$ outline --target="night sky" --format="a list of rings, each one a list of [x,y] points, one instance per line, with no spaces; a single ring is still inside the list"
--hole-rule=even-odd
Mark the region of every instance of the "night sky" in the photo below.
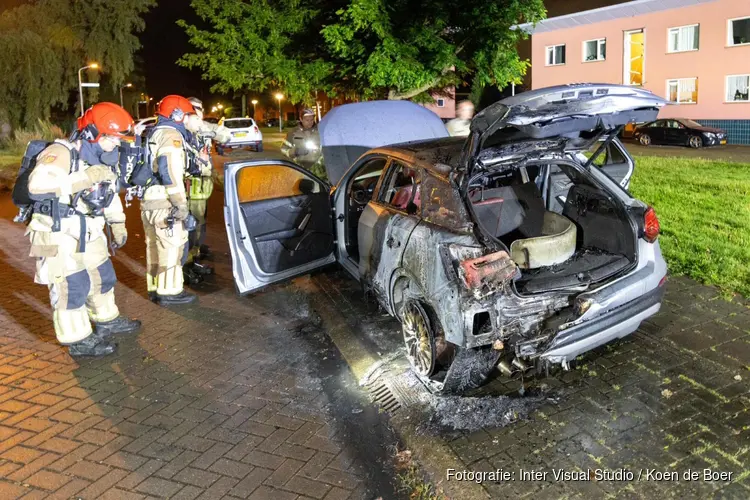
[[[209,90],[211,83],[201,79],[199,70],[189,70],[176,64],[177,60],[185,53],[192,49],[184,30],[175,23],[179,19],[184,19],[193,25],[200,22],[188,0],[159,0],[157,5],[145,16],[146,28],[140,37],[143,46],[140,53],[145,65],[145,75],[148,89],[155,102],[167,94],[176,94],[199,97],[205,101],[210,100],[211,95]]]

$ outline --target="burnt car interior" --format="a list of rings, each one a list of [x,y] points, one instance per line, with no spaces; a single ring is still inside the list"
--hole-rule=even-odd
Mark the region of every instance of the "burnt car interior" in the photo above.
[[[604,190],[576,169],[572,160],[554,160],[504,166],[475,176],[469,183],[468,198],[476,218],[484,232],[507,249],[514,261],[526,263],[516,284],[519,293],[527,294],[583,287],[604,280],[635,262],[636,236],[625,208],[619,204]]]
[[[237,172],[237,189],[241,212],[261,269],[264,273],[277,273],[326,256],[330,254],[333,241],[333,231],[330,216],[329,190],[305,174],[303,170],[280,165],[245,167]],[[291,192],[287,186],[292,186]]]
[[[358,240],[357,232],[359,220],[365,208],[373,196],[379,179],[387,163],[387,158],[382,157],[378,157],[366,161],[359,169],[357,175],[353,176],[347,187],[348,193],[348,212],[346,216],[347,221],[345,234],[346,248],[349,255],[353,260],[358,261],[359,257]]]

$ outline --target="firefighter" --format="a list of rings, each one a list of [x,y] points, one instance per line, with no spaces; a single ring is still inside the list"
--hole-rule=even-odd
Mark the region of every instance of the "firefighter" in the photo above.
[[[186,264],[183,268],[186,282],[191,283],[199,282],[202,276],[213,273],[213,268],[199,261],[210,256],[209,247],[205,244],[207,203],[213,191],[212,165],[210,155],[212,139],[221,144],[226,143],[231,139],[231,133],[226,127],[203,121],[204,113],[202,101],[194,96],[187,99],[192,105],[196,113],[189,117],[190,122],[188,127],[192,132],[192,145],[197,151],[199,160],[195,163],[194,174],[187,178],[188,206],[190,213],[196,218],[196,229],[189,234],[189,252]]]
[[[145,188],[141,201],[141,215],[145,231],[147,270],[147,288],[150,298],[159,305],[166,306],[194,303],[198,297],[184,290],[183,266],[187,257],[188,245],[188,229],[184,225],[190,220],[184,181],[188,167],[189,155],[188,148],[189,134],[186,127],[189,115],[195,114],[194,108],[186,98],[176,95],[168,95],[160,101],[157,108],[157,122],[149,134],[147,142],[152,171],[155,181]]]
[[[281,152],[286,156],[305,168],[312,170],[314,165],[322,158],[319,133],[315,119],[315,112],[311,109],[307,108],[302,111],[300,123],[296,128],[289,132],[282,145]]]
[[[122,204],[116,190],[117,176],[112,167],[103,164],[103,157],[116,152],[123,137],[132,130],[133,120],[126,110],[113,103],[103,102],[90,107],[77,122],[77,129],[69,141],[57,140],[40,152],[29,175],[27,186],[29,198],[34,200],[33,213],[27,229],[31,244],[30,256],[37,258],[35,282],[49,286],[55,333],[58,341],[69,348],[71,356],[104,356],[115,352],[117,345],[111,339],[111,334],[131,334],[140,330],[141,322],[121,316],[114,298],[115,272],[109,256],[104,224],[111,228],[113,248],[122,247],[128,238]]]

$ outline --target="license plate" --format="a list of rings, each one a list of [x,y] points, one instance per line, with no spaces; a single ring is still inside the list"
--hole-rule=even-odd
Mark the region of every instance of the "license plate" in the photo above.
[[[722,140],[721,139],[720,144],[724,145],[722,144],[727,144],[727,140]]]
[[[244,137],[248,134],[244,132],[240,132],[238,133],[234,133],[235,137]]]

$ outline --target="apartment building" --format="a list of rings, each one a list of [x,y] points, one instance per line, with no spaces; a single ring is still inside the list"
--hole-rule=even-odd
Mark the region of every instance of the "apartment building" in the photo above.
[[[674,103],[661,111],[660,118],[690,118],[708,126],[727,129],[730,143],[750,145],[750,0],[636,0],[629,2],[547,19],[535,25],[526,24],[513,27],[531,33],[531,88],[578,82],[615,83],[642,86]]]

